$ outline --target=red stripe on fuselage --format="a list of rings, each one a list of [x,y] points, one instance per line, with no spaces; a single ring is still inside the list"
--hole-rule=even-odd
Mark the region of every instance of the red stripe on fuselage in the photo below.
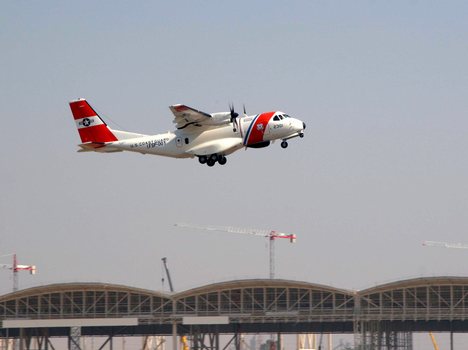
[[[276,112],[267,112],[259,115],[254,121],[254,125],[252,125],[246,144],[247,146],[258,143],[264,141],[264,134],[267,130],[269,121]]]

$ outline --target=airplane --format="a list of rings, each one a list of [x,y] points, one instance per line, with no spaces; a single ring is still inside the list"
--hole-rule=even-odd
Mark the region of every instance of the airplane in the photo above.
[[[176,131],[153,135],[148,135],[111,129],[85,99],[77,99],[69,103],[82,143],[77,146],[81,147],[77,152],[85,152],[92,151],[105,153],[127,151],[178,158],[192,158],[197,157],[201,164],[206,164],[211,167],[218,163],[223,166],[227,161],[226,156],[243,148],[260,148],[269,146],[272,141],[281,140],[281,148],[287,148],[289,139],[304,136],[305,123],[282,112],[276,111],[262,113],[255,115],[247,115],[244,108],[244,114],[241,118],[234,110],[234,105],[229,105],[230,112],[206,113],[182,104],[173,105],[169,107],[174,116]]]

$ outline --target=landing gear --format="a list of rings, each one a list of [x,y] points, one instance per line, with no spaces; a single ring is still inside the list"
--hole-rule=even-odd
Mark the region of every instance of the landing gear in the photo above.
[[[288,142],[284,140],[284,141],[281,142],[281,147],[284,149],[288,147]]]
[[[222,157],[218,157],[218,163],[221,165],[225,165],[227,161],[227,158],[224,156],[220,156]]]
[[[224,155],[220,154],[213,154],[209,156],[202,155],[204,156],[198,156],[200,164],[206,164],[210,167],[213,167],[216,163],[217,162],[221,165],[223,165],[227,163],[227,159]]]
[[[304,133],[299,133],[299,137],[302,138],[304,137]]]

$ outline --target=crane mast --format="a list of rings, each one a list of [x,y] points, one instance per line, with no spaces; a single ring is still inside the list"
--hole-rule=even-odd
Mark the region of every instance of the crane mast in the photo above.
[[[9,254],[4,256],[13,256],[13,261],[11,265],[9,264],[0,264],[0,267],[12,270],[13,276],[13,292],[17,291],[19,288],[19,282],[18,275],[19,271],[29,271],[31,275],[36,273],[36,266],[34,265],[24,265],[18,264],[16,254]]]
[[[290,234],[281,232],[274,230],[267,230],[251,228],[244,228],[229,226],[201,225],[182,223],[178,223],[174,226],[185,228],[190,228],[202,230],[227,232],[232,233],[245,234],[264,237],[268,238],[269,244],[269,278],[274,280],[275,276],[275,239],[288,239],[291,243],[295,243],[298,237],[294,234]]]
[[[165,271],[168,281],[171,293],[172,292],[174,292],[174,290],[170,274],[167,264],[167,259],[168,258],[164,257],[160,260],[162,260],[164,267]]]

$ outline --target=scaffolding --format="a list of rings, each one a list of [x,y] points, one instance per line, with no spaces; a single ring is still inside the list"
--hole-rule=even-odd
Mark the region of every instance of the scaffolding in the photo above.
[[[396,331],[391,327],[386,327],[386,324],[378,321],[372,321],[368,322],[361,322],[355,332],[355,350],[413,350],[413,341],[412,332]]]

